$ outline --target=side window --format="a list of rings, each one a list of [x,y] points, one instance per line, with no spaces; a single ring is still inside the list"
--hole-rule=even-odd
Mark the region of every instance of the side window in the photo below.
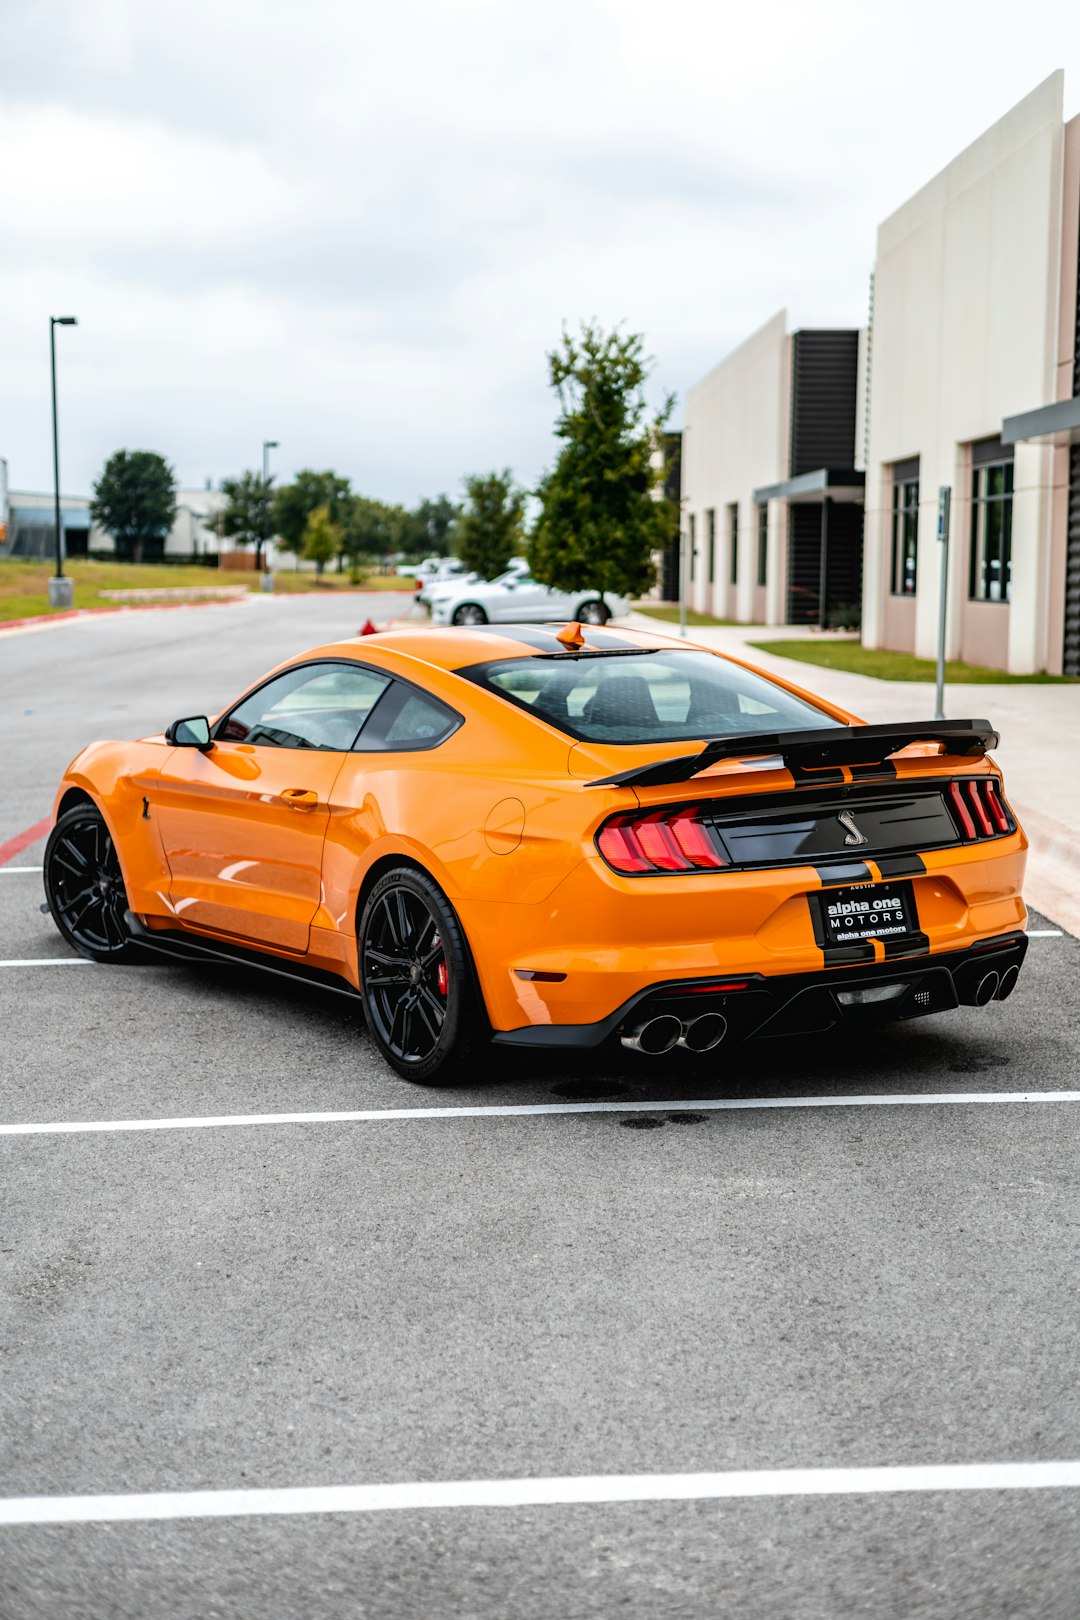
[[[316,749],[343,752],[350,750],[376,702],[390,684],[390,678],[369,670],[338,663],[323,663],[290,670],[264,684],[229,713],[216,727],[215,735],[218,740],[242,742],[250,745]]]
[[[394,682],[373,724],[356,739],[355,751],[415,751],[434,748],[452,734],[461,723],[461,716],[430,695],[399,682]]]

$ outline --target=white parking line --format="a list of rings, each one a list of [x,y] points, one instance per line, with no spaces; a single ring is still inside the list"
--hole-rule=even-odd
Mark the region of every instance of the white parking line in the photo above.
[[[1057,929],[1049,929],[1045,930],[1028,930],[1027,935],[1028,938],[1038,938],[1063,937],[1063,930]]]
[[[41,865],[29,865],[25,866],[0,866],[0,876],[42,873],[44,869]]]
[[[508,1105],[489,1105],[187,1117],[64,1122],[0,1123],[0,1136],[112,1133],[215,1128],[489,1118],[508,1118],[601,1113],[669,1113],[869,1107],[934,1106],[993,1104],[1080,1103],[1080,1090],[1026,1092],[925,1093],[836,1096],[684,1099],[661,1101],[595,1101]]]
[[[1080,1487],[1080,1461],[708,1472],[686,1474],[583,1476],[133,1494],[0,1498],[0,1526],[151,1520],[537,1506],[830,1495],[1064,1489]]]
[[[86,958],[78,956],[71,957],[59,957],[39,959],[16,959],[5,961],[0,961],[0,968],[15,968],[65,966],[77,965],[82,966],[94,966],[99,965]]]

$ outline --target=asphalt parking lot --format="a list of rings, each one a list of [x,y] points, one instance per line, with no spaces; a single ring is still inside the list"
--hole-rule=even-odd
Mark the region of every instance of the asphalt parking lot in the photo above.
[[[1025,1465],[1080,1460],[1080,1395],[1076,1375],[1080,1112],[1080,944],[1035,916],[1028,964],[1009,1003],[920,1021],[865,1041],[778,1043],[700,1062],[503,1058],[463,1088],[430,1093],[399,1080],[376,1057],[352,1004],[250,975],[173,966],[75,966],[40,905],[41,836],[0,864],[0,1124],[44,1127],[0,1137],[0,1616],[56,1620],[399,1620],[403,1617],[759,1617],[1075,1616],[1080,1579],[1080,1483],[1032,1490]],[[99,618],[0,639],[0,708],[7,740],[0,791],[0,849],[47,816],[57,777],[84,740],[156,730],[179,714],[215,709],[280,657],[363,622],[370,601],[302,599]],[[106,1496],[109,1516],[47,1525],[43,1506],[4,1511],[25,1498]],[[220,1514],[230,1491],[273,1493],[258,1515]],[[1000,1489],[956,1489],[978,1465],[1001,1465]],[[180,1492],[179,1518],[138,1518],[152,1497]],[[678,1476],[627,1501],[626,1477]],[[831,1494],[814,1494],[817,1470],[838,1470]],[[780,1494],[747,1495],[750,1473]],[[342,1486],[341,1499],[296,1493]]]

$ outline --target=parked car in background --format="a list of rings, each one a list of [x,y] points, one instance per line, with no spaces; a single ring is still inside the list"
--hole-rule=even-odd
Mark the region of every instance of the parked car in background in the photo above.
[[[609,618],[629,612],[629,601],[610,592],[602,593],[595,589],[567,593],[542,585],[527,572],[509,573],[492,582],[473,584],[464,583],[430,597],[432,621],[441,625],[481,625],[491,622],[541,622],[574,620],[589,624],[605,624]]]
[[[453,557],[444,558],[432,557],[423,560],[413,572],[413,576],[416,582],[416,600],[427,601],[426,593],[435,584],[452,582],[465,577],[466,572],[460,559]]]
[[[467,588],[491,584],[500,585],[528,574],[529,566],[524,558],[512,558],[504,572],[496,576],[494,580],[487,581],[476,571],[434,581],[431,585],[417,592],[416,599],[432,606],[437,598],[458,596]]]

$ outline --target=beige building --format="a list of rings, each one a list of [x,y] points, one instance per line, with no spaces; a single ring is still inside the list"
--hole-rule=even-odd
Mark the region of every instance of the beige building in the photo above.
[[[824,624],[857,616],[861,585],[863,479],[857,447],[865,347],[860,331],[804,329],[789,333],[786,312],[779,312],[687,392],[682,452],[683,541],[687,567],[687,601],[697,610],[749,622]]]
[[[948,656],[1015,672],[1080,673],[1080,449],[1080,379],[1073,361],[1077,348],[1077,246],[1080,223],[1080,119],[1063,122],[1063,74],[1057,71],[880,225],[874,274],[865,526],[864,643],[935,656],[940,605],[939,488],[951,489],[951,551],[946,615]]]

